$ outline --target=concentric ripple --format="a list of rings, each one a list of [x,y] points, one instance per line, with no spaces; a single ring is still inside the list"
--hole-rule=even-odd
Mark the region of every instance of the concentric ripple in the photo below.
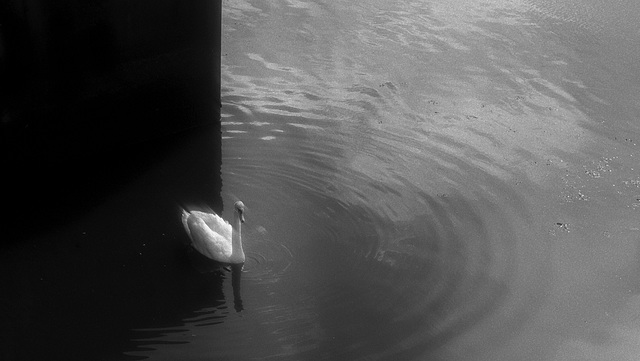
[[[546,286],[544,274],[549,252],[545,240],[530,236],[538,233],[530,206],[517,189],[500,177],[501,173],[445,151],[447,138],[443,136],[426,148],[405,135],[398,137],[388,130],[366,130],[352,140],[358,148],[343,143],[346,130],[334,124],[325,124],[325,128],[301,130],[284,122],[276,125],[280,132],[273,139],[261,137],[277,124],[254,125],[250,122],[225,122],[225,153],[230,155],[223,162],[227,193],[236,194],[241,190],[251,210],[247,218],[259,225],[246,236],[247,260],[245,278],[260,283],[300,284],[304,278],[304,294],[317,305],[314,316],[326,334],[338,340],[325,345],[328,339],[314,339],[318,347],[331,347],[331,352],[345,352],[391,359],[408,354],[421,354],[471,337],[485,342],[499,342],[519,328],[524,320],[534,315]],[[404,162],[394,164],[385,159],[399,152]],[[378,337],[359,327],[371,327],[373,321]],[[349,335],[344,334],[344,319],[348,320]],[[421,152],[407,153],[413,146]]]
[[[254,237],[249,233],[247,238],[251,241],[247,242],[246,260],[244,266],[244,270],[243,279],[247,279],[257,281],[261,283],[276,282],[285,275],[292,262],[294,256],[286,245],[277,243],[264,238],[264,234]]]

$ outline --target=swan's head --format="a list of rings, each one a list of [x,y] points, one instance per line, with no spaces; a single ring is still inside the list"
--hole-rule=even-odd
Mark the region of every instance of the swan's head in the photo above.
[[[237,201],[234,205],[235,210],[238,214],[240,218],[241,223],[244,223],[245,221],[244,217],[245,207],[242,201]]]

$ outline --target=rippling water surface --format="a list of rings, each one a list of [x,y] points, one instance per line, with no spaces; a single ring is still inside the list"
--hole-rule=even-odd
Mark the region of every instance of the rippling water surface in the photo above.
[[[462,360],[635,360],[640,353],[640,272],[638,263],[640,234],[640,91],[638,3],[595,0],[447,1],[252,1],[224,1],[223,75],[223,197],[227,206],[237,196],[249,207],[243,231],[247,256],[241,291],[243,310],[236,313],[229,298],[196,312],[182,324],[147,339],[140,329],[140,342],[149,348],[130,355],[172,359],[177,355],[241,359]],[[229,276],[222,287],[229,296],[232,287]]]

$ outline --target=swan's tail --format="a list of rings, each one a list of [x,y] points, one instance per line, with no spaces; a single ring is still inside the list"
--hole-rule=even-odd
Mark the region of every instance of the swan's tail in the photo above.
[[[191,234],[190,230],[188,226],[188,218],[190,214],[191,213],[187,212],[183,207],[182,210],[182,218],[181,218],[183,226],[184,226],[185,230],[191,240]]]

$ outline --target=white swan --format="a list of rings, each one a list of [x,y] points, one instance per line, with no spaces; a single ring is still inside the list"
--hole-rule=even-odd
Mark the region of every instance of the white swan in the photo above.
[[[245,262],[245,255],[243,251],[241,235],[241,223],[244,223],[244,205],[240,200],[234,204],[234,211],[233,226],[214,213],[209,213],[197,211],[187,211],[183,209],[182,218],[182,222],[194,248],[203,255],[211,259],[222,263],[237,264],[241,264]]]

